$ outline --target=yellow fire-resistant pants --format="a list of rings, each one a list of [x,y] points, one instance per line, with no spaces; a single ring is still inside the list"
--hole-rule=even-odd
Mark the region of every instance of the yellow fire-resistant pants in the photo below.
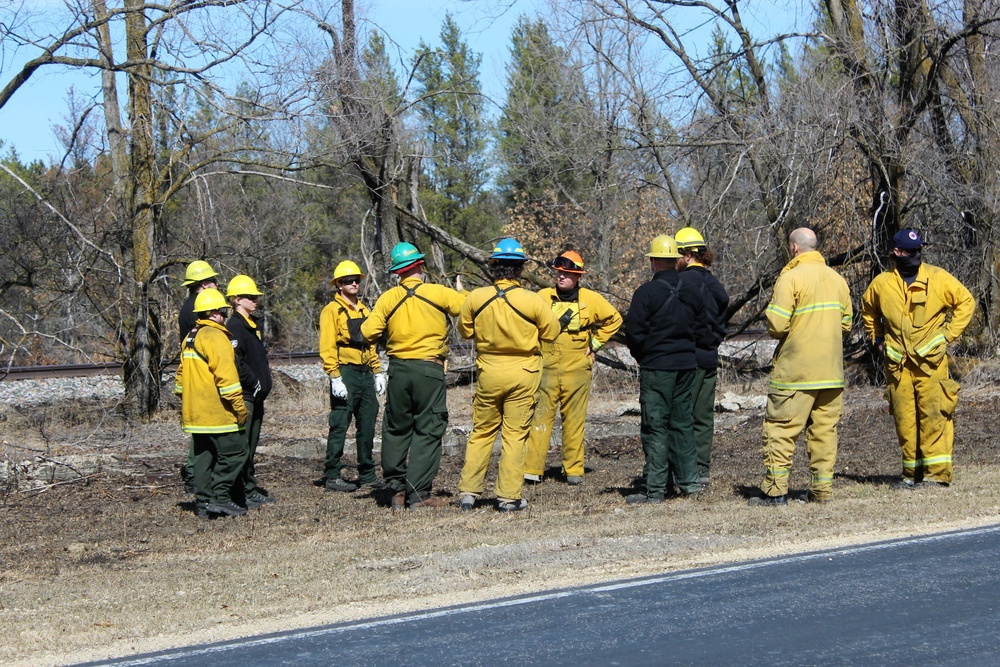
[[[524,468],[528,437],[540,380],[540,358],[536,356],[525,356],[485,354],[477,357],[478,379],[473,405],[473,428],[468,439],[459,492],[479,495],[484,491],[485,479],[497,433],[501,433],[502,444],[496,488],[496,497],[501,500],[517,500],[522,498]]]
[[[584,476],[584,431],[592,377],[591,365],[569,369],[564,369],[557,365],[546,364],[543,368],[540,387],[529,439],[525,474],[543,475],[557,408],[561,407],[562,429],[562,468],[566,476]]]
[[[902,453],[903,478],[915,482],[934,481],[950,484],[953,478],[952,456],[954,437],[954,426],[952,418],[957,403],[959,384],[949,377],[947,357],[928,375],[907,360],[901,364],[890,364],[887,394],[893,416]]]
[[[773,390],[769,393],[763,428],[765,477],[760,487],[766,496],[779,496],[787,494],[789,477],[796,440],[808,423],[806,442],[811,472],[810,496],[818,501],[832,499],[832,484],[837,451],[837,425],[843,411],[843,388],[799,391],[791,390]]]

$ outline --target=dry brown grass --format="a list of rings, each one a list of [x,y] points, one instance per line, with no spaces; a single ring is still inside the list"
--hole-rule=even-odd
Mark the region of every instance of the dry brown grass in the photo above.
[[[367,494],[326,494],[310,482],[319,477],[320,460],[287,455],[318,447],[325,433],[325,404],[320,390],[284,388],[270,406],[258,475],[280,502],[237,520],[198,521],[177,484],[149,485],[137,476],[141,470],[170,470],[184,443],[170,416],[135,432],[129,442],[131,452],[150,451],[155,457],[124,461],[123,469],[37,493],[24,489],[8,494],[2,507],[0,594],[0,660],[24,665],[58,664],[520,593],[993,522],[1000,507],[1000,455],[992,443],[993,419],[1000,401],[984,390],[967,392],[960,407],[957,483],[951,489],[893,492],[886,485],[899,468],[890,419],[878,411],[880,391],[869,388],[851,390],[842,429],[835,503],[824,505],[798,503],[779,509],[749,508],[744,500],[759,478],[759,416],[718,431],[714,481],[707,498],[674,500],[657,507],[626,508],[622,496],[641,468],[636,417],[615,418],[618,408],[636,398],[603,377],[594,396],[588,438],[588,477],[583,487],[569,487],[553,478],[527,490],[530,510],[510,517],[487,509],[393,514]],[[452,423],[469,424],[471,388],[450,391]],[[446,459],[437,483],[442,492],[456,491],[461,456]],[[81,425],[51,426],[47,438],[79,442]],[[804,491],[808,469],[801,452],[791,479],[793,488]],[[12,446],[33,446],[31,427],[3,436]],[[97,448],[108,447],[99,429],[85,439]]]

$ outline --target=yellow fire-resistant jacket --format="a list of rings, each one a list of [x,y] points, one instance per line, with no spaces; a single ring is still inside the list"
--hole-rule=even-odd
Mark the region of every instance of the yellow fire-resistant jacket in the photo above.
[[[320,317],[320,332],[319,353],[323,361],[324,371],[330,377],[340,377],[339,364],[369,365],[373,373],[381,372],[381,368],[375,344],[352,344],[347,320],[361,320],[369,316],[371,311],[359,300],[356,306],[339,294],[322,310]]]
[[[443,285],[423,283],[419,277],[411,276],[381,295],[361,329],[362,336],[369,341],[377,339],[385,330],[389,334],[385,349],[389,357],[404,359],[443,359],[448,354],[447,337],[448,315],[457,316],[466,297],[459,292]],[[409,297],[408,290],[416,290]]]
[[[776,349],[770,389],[800,391],[844,387],[843,360],[843,335],[850,332],[853,313],[848,285],[838,273],[827,266],[821,253],[809,250],[795,257],[785,266],[775,284],[772,299],[766,310],[769,335],[781,341]]]
[[[947,345],[957,339],[969,325],[976,307],[974,297],[957,279],[941,268],[922,263],[913,282],[908,287],[896,270],[881,273],[872,281],[862,297],[862,314],[866,333],[874,344],[884,339],[886,356],[889,361],[899,363],[907,359],[919,366],[923,372],[929,373],[944,360]]]
[[[580,288],[577,300],[568,302],[560,301],[556,287],[539,290],[538,294],[549,304],[556,319],[560,322],[561,332],[554,342],[542,342],[541,347],[543,358],[543,364],[562,367],[566,370],[592,365],[590,359],[586,354],[588,347],[596,353],[618,330],[622,324],[622,316],[603,296],[589,289]]]
[[[537,294],[520,287],[519,282],[511,279],[500,279],[492,285],[473,290],[462,307],[458,328],[462,338],[475,338],[477,355],[494,354],[532,356],[540,354],[540,341],[552,342],[559,336],[560,328],[548,302]],[[499,290],[507,290],[503,297],[494,298]]]
[[[176,374],[175,393],[182,396],[182,423],[184,432],[214,434],[240,431],[240,425],[246,421],[247,414],[236,364],[233,344],[227,329],[211,320],[200,319],[196,321],[199,327],[191,346],[182,343],[181,361]]]

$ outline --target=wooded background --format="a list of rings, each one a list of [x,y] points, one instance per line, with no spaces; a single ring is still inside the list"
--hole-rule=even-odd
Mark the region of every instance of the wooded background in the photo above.
[[[225,279],[247,272],[264,290],[268,340],[274,350],[315,350],[318,313],[330,297],[328,281],[337,262],[353,258],[366,268],[368,301],[393,283],[386,272],[389,248],[404,239],[428,253],[430,279],[445,281],[462,272],[470,285],[483,281],[483,263],[496,238],[514,234],[540,263],[571,247],[585,257],[588,285],[605,293],[621,310],[650,270],[643,255],[652,236],[693,225],[717,254],[713,270],[734,297],[729,324],[737,329],[758,323],[777,272],[787,260],[786,234],[799,225],[815,229],[825,256],[849,280],[856,303],[871,277],[886,267],[889,239],[898,228],[915,227],[929,243],[924,259],[948,269],[973,290],[981,309],[962,345],[972,354],[994,354],[999,340],[997,212],[1000,99],[997,0],[829,0],[815,6],[809,32],[756,34],[742,16],[743,3],[681,0],[556,0],[543,18],[522,17],[511,34],[505,100],[488,100],[481,91],[480,61],[452,19],[407,62],[392,58],[391,38],[357,16],[354,1],[274,0],[67,0],[62,10],[0,0],[0,44],[38,55],[0,81],[0,108],[32,77],[50,67],[90,68],[103,76],[100,96],[67,95],[66,123],[56,129],[65,152],[58,162],[25,164],[9,146],[0,163],[0,366],[123,359],[131,413],[146,417],[158,408],[161,366],[178,355],[176,314],[186,294],[180,282],[187,262],[207,258]],[[548,273],[536,262],[531,275],[543,282]]]

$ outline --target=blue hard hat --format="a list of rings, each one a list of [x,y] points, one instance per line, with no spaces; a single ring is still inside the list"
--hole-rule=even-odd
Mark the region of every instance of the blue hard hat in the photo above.
[[[516,239],[510,238],[502,238],[496,245],[490,259],[527,261],[527,257],[521,245]]]

